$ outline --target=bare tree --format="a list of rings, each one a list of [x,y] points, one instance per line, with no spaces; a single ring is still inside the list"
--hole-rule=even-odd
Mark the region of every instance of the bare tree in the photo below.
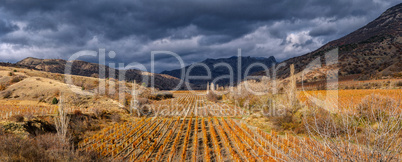
[[[296,99],[297,94],[296,83],[295,70],[294,64],[291,64],[290,67],[290,76],[289,80],[290,78],[289,88],[287,94],[289,98],[289,103],[292,108],[294,107],[297,100]]]
[[[134,79],[132,90],[132,99],[130,105],[130,110],[129,108],[130,114],[133,114],[135,110],[136,111],[138,116],[140,116],[141,115],[139,110],[140,104],[139,106],[138,95],[139,94],[137,89],[136,86],[137,85],[135,80]]]
[[[63,142],[67,142],[68,140],[67,134],[68,130],[68,126],[70,121],[70,119],[67,115],[67,113],[64,108],[63,102],[62,95],[60,95],[60,100],[58,106],[58,111],[57,116],[53,119],[55,119],[55,124],[57,132],[58,135]]]

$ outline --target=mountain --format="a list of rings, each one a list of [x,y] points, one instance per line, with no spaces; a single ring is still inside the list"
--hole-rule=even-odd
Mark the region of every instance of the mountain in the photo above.
[[[148,85],[150,85],[151,77],[155,77],[155,88],[163,90],[169,90],[174,88],[180,83],[180,79],[167,75],[159,74],[155,74],[138,70],[133,69],[125,70],[119,70],[103,65],[77,60],[73,62],[71,70],[71,74],[76,75],[92,77],[99,77],[99,68],[104,68],[105,70],[106,78],[109,78],[109,72],[115,71],[115,77],[111,77],[117,79],[118,79],[120,73],[125,73],[125,81],[132,81],[136,80],[138,83],[142,82],[142,78],[145,76],[149,76],[149,80]],[[67,61],[60,59],[40,59],[29,57],[16,63],[16,66],[34,68],[32,69],[40,70],[48,72],[56,73],[60,73],[64,74]]]
[[[207,66],[211,71],[211,79],[207,79],[203,80],[199,79],[189,80],[190,83],[197,85],[201,88],[205,86],[208,82],[212,82],[215,79],[220,76],[229,75],[229,69],[224,66],[218,66],[214,68],[214,65],[219,65],[219,63],[223,63],[232,67],[233,73],[234,83],[238,82],[238,59],[237,55],[229,58],[207,59],[201,62],[195,64],[203,64]],[[261,63],[265,65],[269,68],[275,63],[277,63],[275,58],[272,56],[268,58],[260,57],[253,57],[248,56],[248,57],[240,57],[241,63],[241,79],[243,79],[246,71],[249,66],[255,63]],[[205,67],[199,66],[194,66],[190,72],[190,76],[207,76],[207,71]],[[181,73],[181,69],[176,69],[174,70],[161,72],[161,74],[165,74],[170,75],[177,78],[181,78]],[[261,66],[256,66],[249,69],[249,75],[259,71],[264,70]],[[220,79],[215,82],[220,85],[226,85],[230,83],[230,79]],[[186,73],[191,65],[185,67]]]
[[[289,65],[294,63],[296,72],[300,72],[301,70],[305,69],[307,65],[317,58],[321,58],[321,62],[325,65],[324,54],[332,49],[339,48],[339,53],[338,66],[335,68],[339,68],[339,78],[350,78],[363,80],[368,79],[391,78],[398,77],[402,77],[402,58],[401,54],[402,40],[401,34],[402,26],[401,27],[402,19],[402,3],[388,9],[376,19],[363,27],[337,40],[331,41],[320,48],[310,53],[283,61],[287,65],[277,70],[277,76],[280,78],[286,78],[289,74]],[[336,67],[332,67],[323,65],[322,68],[315,70],[315,74],[310,75],[303,81],[315,81],[325,79],[324,72],[327,70]],[[261,71],[253,75],[264,75],[265,71]]]

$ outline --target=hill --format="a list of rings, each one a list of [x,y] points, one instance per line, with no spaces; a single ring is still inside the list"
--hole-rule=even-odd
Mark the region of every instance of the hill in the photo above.
[[[119,110],[122,104],[118,102],[118,98],[114,95],[107,94],[103,95],[98,94],[96,90],[99,83],[99,79],[90,77],[79,76],[73,75],[72,78],[74,85],[69,85],[64,82],[65,75],[61,74],[39,71],[30,69],[0,66],[0,100],[2,105],[22,105],[35,106],[40,105],[47,106],[52,105],[52,100],[55,98],[63,98],[64,103],[74,107],[79,107],[84,109],[106,107],[112,110]],[[132,83],[126,83],[127,85],[125,91],[129,91],[128,87],[132,87]],[[107,85],[109,85],[109,81],[105,80]]]
[[[99,68],[105,68],[105,74],[106,78],[113,78],[118,79],[120,73],[125,73],[125,81],[132,81],[136,80],[138,83],[142,83],[142,78],[145,76],[149,77],[149,81],[146,85],[150,85],[151,81],[151,77],[155,77],[155,88],[163,90],[169,90],[175,88],[179,84],[180,80],[176,78],[167,75],[159,74],[154,74],[133,69],[125,70],[118,70],[107,66],[94,63],[85,62],[83,61],[77,60],[73,62],[71,72],[72,75],[76,75],[99,78]],[[67,61],[60,59],[41,59],[29,57],[16,63],[17,66],[23,67],[27,67],[47,72],[64,74]],[[112,77],[108,74],[114,70],[115,75],[116,76]]]

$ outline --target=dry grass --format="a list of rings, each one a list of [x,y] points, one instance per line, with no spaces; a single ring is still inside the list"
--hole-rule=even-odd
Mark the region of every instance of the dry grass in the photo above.
[[[58,137],[53,134],[46,134],[42,135],[32,138],[25,138],[19,137],[12,135],[7,134],[0,136],[1,143],[0,144],[0,161],[91,161],[108,160],[106,159],[99,159],[95,154],[91,153],[80,153],[75,151],[70,148],[69,144],[59,141]]]

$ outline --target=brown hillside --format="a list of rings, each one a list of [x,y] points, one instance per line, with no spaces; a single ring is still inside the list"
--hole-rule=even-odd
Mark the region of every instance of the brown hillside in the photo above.
[[[110,71],[115,71],[115,79],[118,79],[120,73],[125,73],[125,77],[126,81],[132,81],[136,80],[138,83],[142,82],[142,78],[145,76],[149,76],[149,81],[146,85],[150,85],[151,81],[151,77],[155,77],[155,88],[163,90],[167,90],[175,88],[179,84],[180,80],[177,78],[165,75],[158,74],[154,74],[150,75],[152,73],[145,72],[138,70],[133,69],[127,70],[120,70],[114,69],[104,65],[82,61],[77,60],[73,62],[71,70],[71,74],[76,75],[91,77],[99,77],[99,68],[105,68],[106,77],[108,78]],[[67,61],[60,59],[40,59],[29,57],[24,59],[17,63],[16,65],[28,67],[48,72],[64,74]]]

